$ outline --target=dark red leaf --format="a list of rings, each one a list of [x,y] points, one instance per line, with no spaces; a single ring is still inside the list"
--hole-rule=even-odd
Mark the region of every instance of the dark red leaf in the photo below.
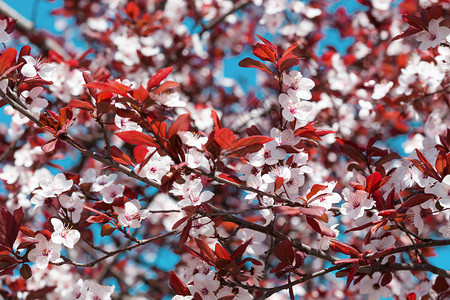
[[[245,58],[239,62],[239,66],[241,67],[250,68],[256,68],[268,73],[272,75],[274,75],[274,74],[266,65],[261,62],[255,60],[251,58]]]
[[[217,114],[214,110],[211,110],[211,118],[213,121],[213,131],[217,131],[222,128],[222,125],[220,120]]]
[[[170,271],[170,273],[169,278],[170,276],[169,283],[170,287],[174,290],[177,295],[187,296],[191,295],[191,294],[188,288],[184,282],[172,271]]]
[[[94,106],[90,103],[86,101],[76,100],[78,99],[73,99],[69,102],[68,107],[82,109],[82,110],[93,111],[95,110]]]
[[[381,180],[382,178],[380,173],[379,172],[375,172],[373,173],[367,177],[366,182],[366,193],[367,191],[370,195],[371,194],[380,187]]]
[[[152,76],[148,82],[147,86],[147,90],[151,90],[152,89],[161,83],[161,81],[165,79],[171,72],[173,69],[173,67],[168,67],[160,70],[154,75]]]
[[[20,274],[22,278],[26,280],[27,279],[28,279],[32,276],[32,272],[30,266],[26,264],[23,264],[21,268],[20,269]]]
[[[111,156],[114,160],[115,161],[121,164],[129,165],[134,166],[134,164],[128,156],[121,151],[121,150],[114,146],[111,146],[111,150],[110,152]]]
[[[189,129],[190,125],[190,114],[182,114],[184,115],[180,115],[170,128],[168,133],[168,137],[169,139],[176,134],[181,131],[186,131]]]
[[[421,204],[431,199],[436,197],[434,194],[426,193],[422,194],[414,195],[407,200],[401,204],[401,207],[405,207],[410,208]]]
[[[273,140],[274,138],[263,136],[250,136],[252,137],[243,138],[233,143],[227,150],[229,152],[234,151],[241,148],[248,147],[254,145],[262,145],[269,142]]]
[[[141,132],[137,131],[127,131],[123,132],[119,132],[115,134],[124,141],[130,144],[141,146],[147,146],[159,148],[159,144],[151,137]]]
[[[336,237],[336,233],[328,227],[326,226],[320,221],[314,218],[307,215],[306,214],[306,219],[308,224],[310,225],[312,229],[319,233],[323,235],[328,236],[333,238]]]
[[[215,260],[215,255],[214,253],[208,245],[209,244],[207,244],[201,240],[197,239],[195,239],[195,241],[201,252],[203,254],[208,258],[211,265],[213,265]]]
[[[218,258],[227,260],[231,260],[229,253],[218,243],[215,246],[215,253]]]
[[[10,249],[12,249],[14,243],[17,237],[19,227],[15,220],[14,216],[4,207],[0,205],[0,245],[4,245]]]
[[[311,191],[307,194],[306,199],[308,200],[319,192],[326,189],[329,186],[317,184],[315,184],[311,187]]]
[[[263,44],[261,44],[257,43],[254,47],[253,54],[259,58],[264,61],[269,61],[273,63],[275,63],[276,59],[276,53],[272,50],[270,46]]]
[[[346,284],[346,288],[347,290],[350,285],[358,268],[358,262],[356,262],[350,271],[349,275],[348,275]]]
[[[15,65],[16,61],[17,51],[15,48],[7,48],[0,57],[0,77],[2,77],[6,70],[10,68]]]
[[[235,137],[234,133],[228,128],[222,128],[214,132],[214,139],[219,145],[222,149],[226,149],[230,147],[234,142],[236,138]]]
[[[172,88],[179,87],[179,84],[173,81],[167,81],[152,91],[155,94],[159,94],[163,93]]]
[[[428,25],[425,21],[418,17],[413,15],[403,15],[402,17],[405,22],[414,27],[418,29],[425,30],[427,30]]]
[[[353,247],[345,243],[341,242],[337,240],[331,240],[330,243],[330,249],[334,251],[342,253],[348,255],[355,256],[359,256],[360,252]]]
[[[127,98],[128,94],[127,92],[130,88],[126,86],[117,82],[106,82],[108,83],[100,82],[94,82],[90,83],[84,84],[84,86],[90,89],[100,89],[98,90],[109,92],[113,94],[117,94],[122,96]]]
[[[273,207],[273,211],[278,214],[296,215],[299,215],[301,212],[302,211],[298,208],[296,208],[288,206],[278,206],[274,208]]]
[[[262,41],[271,48],[271,50],[275,53],[277,53],[277,46],[271,43],[271,42],[259,35],[257,35],[261,40]]]
[[[300,60],[294,55],[290,53],[286,55],[278,61],[279,71],[281,73],[300,63]]]
[[[231,260],[235,260],[242,256],[248,246],[252,241],[251,237],[249,240],[248,240],[243,244],[238,247],[231,255]]]
[[[445,291],[449,288],[449,284],[448,284],[446,279],[443,277],[439,275],[436,279],[434,284],[432,288],[434,288],[432,289],[438,293],[441,293]]]
[[[293,248],[289,240],[290,239],[286,239],[278,245],[276,246],[275,251],[275,256],[282,262],[288,265],[292,265],[294,260],[294,253]]]
[[[144,161],[147,154],[149,152],[147,148],[143,146],[138,146],[133,149],[133,155],[135,159],[135,161],[139,164],[143,162]]]
[[[313,206],[315,207],[303,207],[299,208],[302,214],[310,216],[314,216],[319,217],[323,215],[326,211],[326,208],[318,206]]]
[[[438,180],[440,179],[439,176],[431,164],[427,159],[419,150],[415,149],[417,155],[420,160],[424,165],[433,175],[432,177]]]

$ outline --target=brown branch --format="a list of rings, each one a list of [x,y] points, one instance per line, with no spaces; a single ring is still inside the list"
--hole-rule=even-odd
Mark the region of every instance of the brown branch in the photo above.
[[[145,240],[140,241],[137,243],[133,245],[115,250],[110,252],[107,254],[97,259],[87,263],[81,263],[75,262],[66,257],[62,256],[61,257],[64,261],[65,262],[60,262],[54,263],[52,264],[60,266],[60,265],[67,264],[73,265],[79,267],[92,267],[96,265],[98,263],[108,258],[127,251],[130,251],[138,247],[148,244],[157,240],[161,239],[177,234],[178,232],[174,230]]]
[[[243,8],[252,3],[252,2],[247,0],[235,5],[231,10],[226,13],[214,19],[202,28],[201,33],[200,31],[199,36],[201,36],[206,32],[210,30],[220,23],[230,15],[238,11]]]

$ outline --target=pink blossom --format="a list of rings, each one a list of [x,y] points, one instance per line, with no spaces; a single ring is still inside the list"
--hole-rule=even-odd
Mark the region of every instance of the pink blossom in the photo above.
[[[290,122],[296,119],[302,126],[306,125],[307,121],[307,114],[311,111],[312,107],[311,103],[306,101],[294,100],[286,94],[282,93],[279,97],[279,101],[283,108],[282,114],[285,119]]]
[[[56,262],[60,259],[59,246],[54,243],[50,240],[49,242],[46,237],[40,233],[38,233],[35,238],[38,242],[35,247],[35,248],[31,250],[28,254],[28,259],[33,262],[35,262],[38,269],[44,269],[48,267],[49,262]]]
[[[51,77],[56,68],[53,64],[44,63],[45,59],[37,59],[37,60],[31,56],[23,56],[23,58],[26,62],[26,64],[22,66],[21,73],[26,77],[34,77],[38,75],[43,79],[46,80],[51,81],[52,77]]]
[[[137,200],[132,200],[125,203],[123,208],[117,206],[113,206],[114,211],[118,216],[118,221],[121,226],[126,227],[139,228],[141,225],[141,220],[146,218],[146,212],[141,209],[141,203]]]
[[[423,51],[431,47],[433,48],[440,44],[450,33],[450,28],[443,26],[439,26],[442,19],[431,19],[428,25],[428,31],[422,31],[416,34],[416,40],[420,42],[419,49]]]
[[[62,221],[56,218],[52,218],[51,221],[55,231],[52,234],[51,239],[53,243],[58,244],[62,244],[67,247],[69,248],[73,248],[80,238],[80,232],[76,230],[70,229],[70,227],[66,227],[62,222]]]
[[[37,190],[36,193],[43,197],[53,197],[58,195],[71,189],[73,185],[73,181],[71,179],[67,180],[66,179],[65,175],[63,173],[59,173],[54,177],[52,181],[47,180],[45,179],[42,181],[40,183],[41,190]]]
[[[8,24],[7,20],[0,20],[0,43],[4,44],[5,43],[10,39],[9,35],[6,31],[6,29]]]
[[[283,83],[286,87],[286,91],[289,93],[290,92],[297,98],[305,100],[309,100],[313,97],[310,91],[315,85],[314,81],[308,78],[303,77],[301,73],[295,70],[293,70],[288,73],[290,74],[283,73]]]
[[[376,202],[368,198],[369,194],[362,190],[358,190],[355,192],[351,192],[349,188],[345,188],[342,193],[344,196],[344,198],[347,202],[342,205],[339,211],[344,215],[348,215],[350,218],[357,219],[363,216],[365,209],[371,209]]]
[[[115,199],[123,196],[123,194],[125,186],[121,184],[114,184],[106,187],[101,190],[100,193],[102,195],[103,199],[104,202],[109,204],[113,203]]]

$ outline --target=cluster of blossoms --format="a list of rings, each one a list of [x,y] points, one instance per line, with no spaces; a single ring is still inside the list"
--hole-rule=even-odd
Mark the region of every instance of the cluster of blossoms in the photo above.
[[[52,13],[61,17],[57,26],[64,27],[65,17],[72,16],[89,49],[80,54],[62,40],[72,31],[69,25],[58,41],[47,35],[37,38],[10,18],[0,16],[0,42],[8,46],[0,53],[0,106],[11,120],[8,127],[0,125],[0,295],[5,298],[94,299],[128,298],[189,300],[236,299],[347,299],[368,295],[369,299],[392,296],[401,299],[447,298],[450,294],[450,276],[444,267],[431,258],[436,250],[450,245],[450,116],[448,103],[450,47],[449,4],[445,1],[363,1],[353,15],[343,8],[329,7],[328,1],[230,1],[67,0]],[[245,52],[247,45],[253,45],[253,56],[239,61],[239,79],[228,78],[226,58]],[[249,77],[243,68],[256,68],[258,88],[246,86]],[[322,33],[332,36],[331,26],[343,40],[330,46]],[[39,50],[20,44],[27,40],[45,52],[45,56],[34,55]]]

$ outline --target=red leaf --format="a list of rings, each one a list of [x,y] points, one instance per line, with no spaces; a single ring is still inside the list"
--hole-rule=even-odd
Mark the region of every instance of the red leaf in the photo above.
[[[134,166],[134,165],[130,158],[119,149],[117,147],[113,146],[111,146],[111,150],[110,153],[113,159],[117,162],[122,164]]]
[[[173,69],[173,67],[168,67],[160,70],[154,75],[152,76],[148,82],[147,86],[147,90],[150,90],[160,84],[162,80],[163,80],[170,74]]]
[[[215,132],[214,133],[214,139],[219,145],[222,149],[225,149],[231,146],[234,142],[236,138],[235,138],[234,134],[230,129],[226,128],[222,128]]]
[[[419,150],[415,149],[417,155],[420,160],[425,166],[433,175],[432,177],[438,180],[440,179],[439,176],[431,164],[427,159]]]
[[[329,186],[317,184],[315,184],[311,187],[311,191],[307,194],[306,199],[308,200],[319,192],[326,189]]]
[[[209,244],[207,244],[201,240],[197,239],[195,239],[195,241],[201,252],[204,255],[208,258],[210,264],[213,265],[214,265],[215,258],[215,254],[214,253],[208,245]]]
[[[273,52],[277,53],[277,46],[271,43],[271,42],[259,35],[257,35],[261,40],[262,41],[267,45],[270,47]]]
[[[435,165],[435,167],[438,173],[443,177],[445,177],[444,175],[446,174],[448,167],[446,156],[446,153],[443,151],[439,151]]]
[[[288,206],[278,206],[272,209],[276,213],[280,214],[295,215],[299,215],[301,212],[299,208],[296,208]]]
[[[240,257],[245,251],[248,246],[252,241],[251,237],[249,240],[248,240],[243,244],[238,247],[231,255],[231,260],[233,260],[233,261]]]
[[[149,93],[141,84],[138,89],[132,91],[131,93],[132,97],[136,99],[141,103],[148,99],[149,95]]]
[[[6,70],[12,67],[16,62],[17,50],[14,48],[7,48],[0,57],[0,77],[4,74]]]
[[[401,204],[401,207],[406,207],[408,208],[416,206],[421,204],[431,199],[437,197],[433,194],[426,193],[422,194],[414,195],[407,200]]]
[[[332,230],[326,226],[320,221],[314,218],[307,215],[306,214],[306,219],[308,224],[312,227],[312,229],[319,233],[323,235],[328,236],[333,238],[336,237],[336,233]]]
[[[147,154],[149,152],[147,148],[143,146],[136,146],[133,151],[133,155],[135,159],[135,161],[139,164],[143,162],[141,161],[144,161]]]
[[[415,28],[414,27],[410,27],[404,32],[394,37],[391,41],[391,42],[396,40],[404,38],[415,34],[423,30]]]
[[[326,211],[326,208],[318,206],[313,206],[315,207],[301,207],[300,210],[302,214],[311,216],[315,216],[319,217],[323,215]]]
[[[298,40],[297,42],[296,42],[289,47],[286,51],[284,51],[281,57],[282,58],[284,57],[298,47],[300,43]]]
[[[90,111],[94,111],[95,110],[94,106],[90,103],[86,101],[76,100],[77,99],[73,99],[69,102],[68,107],[71,107],[86,110]]]
[[[124,141],[130,144],[141,146],[147,146],[159,148],[159,146],[157,142],[151,137],[141,132],[137,131],[126,131],[124,132],[120,132],[115,134]]]
[[[170,275],[169,283],[170,287],[174,290],[177,295],[187,296],[191,295],[191,294],[188,288],[184,282],[172,271],[170,271]]]
[[[231,157],[235,157],[239,158],[244,156],[249,153],[253,153],[257,152],[263,148],[263,145],[252,145],[250,146],[241,148],[231,152],[227,153],[226,156]]]
[[[402,17],[405,22],[414,27],[418,29],[425,30],[427,30],[428,25],[425,21],[418,17],[413,15],[403,15]]]
[[[83,204],[81,204],[82,207],[99,215],[104,217],[104,218],[109,220],[113,220],[112,218],[105,214],[87,205]]]
[[[266,65],[261,62],[255,60],[251,58],[244,58],[244,59],[240,61],[238,65],[241,67],[250,68],[256,68],[268,73],[272,75],[274,75],[274,74]]]
[[[49,153],[53,151],[55,148],[58,141],[58,139],[53,139],[47,142],[43,145],[42,144],[41,148],[45,153]]]
[[[2,245],[6,246],[10,249],[13,249],[12,248],[17,236],[19,227],[15,220],[14,216],[4,207],[0,205],[0,245]]]
[[[285,71],[298,64],[299,64],[300,60],[294,55],[290,53],[286,55],[278,61],[279,71],[281,73]]]
[[[263,44],[261,44],[257,43],[254,47],[253,54],[262,60],[267,61],[269,61],[275,63],[276,59],[276,53],[272,50],[270,46]]]
[[[274,138],[263,136],[252,136],[250,137],[241,139],[232,144],[232,145],[226,150],[230,152],[244,147],[248,147],[254,145],[262,145],[269,142],[273,140]]]
[[[127,92],[130,88],[126,86],[117,82],[106,82],[108,83],[100,82],[94,82],[90,83],[84,84],[84,86],[90,89],[97,89],[115,94],[116,94],[120,95],[124,97],[128,97],[128,93]]]
[[[382,178],[380,173],[379,172],[375,172],[373,173],[367,177],[366,182],[366,189],[365,189],[370,195],[380,187],[381,180]]]
[[[278,245],[276,246],[275,251],[275,256],[282,262],[289,265],[292,265],[294,260],[294,252],[291,244],[289,240],[290,239],[286,239]]]
[[[229,253],[218,243],[215,246],[215,253],[218,258],[227,260],[231,260]]]
[[[277,177],[275,181],[275,191],[276,191],[281,188],[281,187],[284,182],[284,178],[282,177]]]
[[[179,84],[173,81],[167,81],[152,91],[152,93],[156,94],[160,94],[165,92],[169,89],[171,88],[178,87],[179,85]]]
[[[356,262],[350,271],[349,275],[348,275],[346,284],[346,288],[347,290],[350,285],[358,268],[358,262]]]
[[[169,139],[176,134],[181,131],[186,131],[189,129],[190,125],[190,114],[182,114],[184,115],[180,115],[170,128],[168,133],[168,137]]]
[[[337,240],[331,240],[330,243],[330,249],[334,251],[342,253],[348,255],[355,256],[359,256],[360,252],[353,247],[345,243],[341,242]]]
[[[217,114],[214,110],[211,110],[211,118],[213,121],[213,131],[216,131],[222,128],[222,125],[220,120]]]

